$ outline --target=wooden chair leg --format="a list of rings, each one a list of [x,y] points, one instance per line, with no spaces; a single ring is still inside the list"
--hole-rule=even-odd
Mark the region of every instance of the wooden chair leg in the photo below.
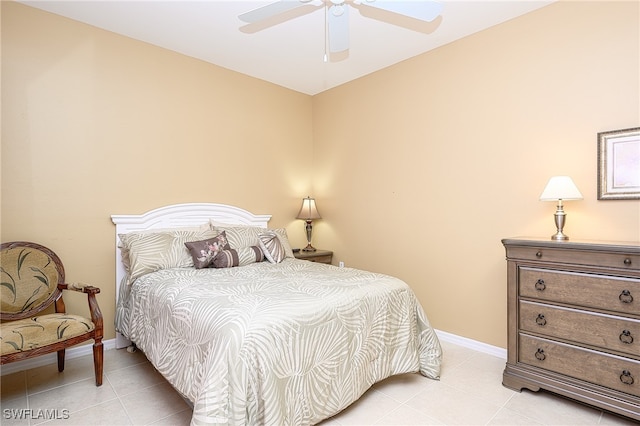
[[[63,349],[58,351],[57,352],[57,357],[58,367],[58,371],[61,372],[64,370],[65,364],[65,349]]]
[[[95,374],[96,386],[101,386],[103,379],[103,345],[101,340],[95,342],[93,346],[94,366]]]

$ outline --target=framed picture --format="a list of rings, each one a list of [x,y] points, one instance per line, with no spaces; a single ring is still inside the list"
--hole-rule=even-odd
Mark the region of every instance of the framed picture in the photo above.
[[[598,200],[617,200],[640,199],[640,128],[632,128],[598,133]]]

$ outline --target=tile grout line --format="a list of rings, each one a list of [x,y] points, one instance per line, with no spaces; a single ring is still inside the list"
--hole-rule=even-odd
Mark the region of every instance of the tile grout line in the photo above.
[[[111,382],[107,373],[105,373],[105,376],[107,380],[110,384],[118,401],[124,412],[130,425],[134,425],[134,423],[130,414],[120,395],[116,390],[112,383]],[[140,364],[135,364],[138,365]],[[116,371],[118,370],[113,370]]]
[[[31,393],[27,387],[28,396],[33,396],[38,395],[42,393],[62,388],[69,385],[74,385],[80,382],[88,380],[90,378],[85,378],[76,380],[66,383],[58,385],[48,388]]]

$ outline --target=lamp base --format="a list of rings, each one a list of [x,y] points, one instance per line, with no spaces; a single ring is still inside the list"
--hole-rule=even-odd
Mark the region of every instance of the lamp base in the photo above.
[[[551,236],[551,239],[555,241],[564,241],[569,240],[569,238],[565,233],[564,235],[561,231]]]
[[[313,252],[317,250],[311,245],[312,235],[312,220],[307,218],[306,222],[306,226],[305,226],[307,237],[307,241],[308,243],[306,247],[302,249],[302,251],[307,252]]]
[[[565,224],[566,218],[566,214],[563,209],[562,200],[558,200],[557,210],[554,215],[554,220],[557,230],[556,234],[552,235],[551,239],[555,241],[565,241],[569,239],[567,235],[563,233],[563,229]]]

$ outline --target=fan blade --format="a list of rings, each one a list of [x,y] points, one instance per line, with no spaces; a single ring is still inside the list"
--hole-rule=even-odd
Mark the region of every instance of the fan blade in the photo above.
[[[329,49],[330,53],[335,53],[345,51],[349,49],[349,16],[348,12],[349,8],[347,5],[332,5],[328,11],[328,27]]]
[[[442,3],[429,0],[396,0],[362,0],[359,2],[355,2],[362,5],[371,7],[402,15],[427,22],[431,22],[432,21],[441,14],[443,7]]]
[[[305,5],[310,1],[308,0],[280,0],[280,1],[266,5],[239,15],[238,18],[243,21],[249,23],[253,23],[278,15]]]

